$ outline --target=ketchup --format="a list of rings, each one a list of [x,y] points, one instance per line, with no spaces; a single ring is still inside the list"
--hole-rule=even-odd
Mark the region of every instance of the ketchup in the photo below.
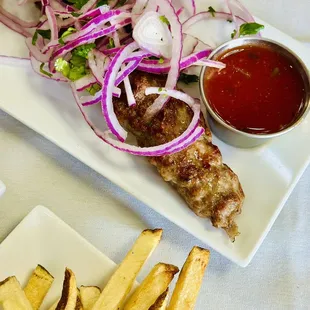
[[[292,61],[284,55],[269,47],[258,45],[248,45],[227,51],[216,59],[226,64],[226,68],[221,70],[213,69],[207,69],[204,81],[204,89],[207,100],[212,108],[222,120],[239,130],[250,133],[261,134],[268,134],[278,132],[286,128],[296,120],[304,103],[305,97],[305,90],[303,80],[298,70]]]

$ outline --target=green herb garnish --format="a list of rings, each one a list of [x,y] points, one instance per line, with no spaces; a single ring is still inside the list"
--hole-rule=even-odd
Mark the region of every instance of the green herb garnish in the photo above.
[[[62,58],[58,58],[55,63],[55,67],[56,71],[61,72],[65,77],[69,77],[68,76],[70,72],[70,65],[67,61]]]
[[[86,68],[86,59],[83,58],[78,56],[72,57],[69,62],[65,60],[62,58],[58,58],[55,63],[55,67],[56,71],[60,72],[71,81],[75,81],[81,78],[86,75],[89,72]]]
[[[32,44],[35,45],[37,41],[38,37],[38,35],[41,35],[43,38],[48,39],[50,40],[51,38],[51,30],[43,30],[40,29],[36,30],[33,36],[32,40]]]
[[[210,12],[212,16],[215,17],[215,14],[216,12],[212,6],[209,6],[208,10],[209,14]]]
[[[71,27],[69,27],[61,36],[58,41],[59,41],[59,43],[64,45],[65,43],[63,39],[68,36],[77,31],[75,28]]]
[[[92,49],[96,47],[96,44],[94,43],[89,43],[91,44],[86,44],[79,46],[72,51],[72,55],[76,55],[82,57],[86,59],[88,59],[88,54]]]
[[[108,5],[108,0],[99,0],[96,6],[97,7],[99,7],[103,5]]]
[[[40,72],[45,75],[49,77],[52,77],[52,74],[48,72],[43,69],[44,65],[44,63],[41,63],[40,68]]]
[[[37,40],[38,38],[38,34],[36,30],[32,38],[32,45],[36,45]]]
[[[159,64],[163,64],[164,62],[164,58],[162,56],[158,61]]]
[[[78,17],[82,15],[82,13],[73,12],[70,14],[74,17]]]
[[[71,2],[73,6],[78,9],[80,9],[90,0],[67,0],[70,4]]]
[[[165,18],[167,17],[163,15],[158,18],[163,22],[163,23],[168,25],[169,27],[170,24],[167,18]]]
[[[237,32],[235,29],[231,34],[231,38],[232,40],[235,36]]]
[[[109,44],[108,42],[107,47],[108,49],[115,48],[115,44],[113,38],[109,38]]]
[[[116,3],[118,4],[114,7],[119,7],[124,5],[127,1],[128,0],[120,0]]]
[[[257,34],[259,32],[264,29],[264,25],[262,25],[254,22],[252,23],[245,23],[241,25],[239,30],[240,36],[253,35]]]
[[[87,88],[86,89],[90,94],[90,95],[94,96],[97,92],[101,90],[101,86],[97,83],[94,84]]]
[[[191,75],[183,73],[181,73],[178,80],[180,82],[182,82],[188,85],[189,84],[194,83],[199,81],[199,77],[196,75]]]

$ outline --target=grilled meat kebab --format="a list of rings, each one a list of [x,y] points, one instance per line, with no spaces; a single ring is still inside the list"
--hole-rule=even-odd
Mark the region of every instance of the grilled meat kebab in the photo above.
[[[212,135],[201,114],[200,123],[205,129],[205,133],[193,144],[184,150],[174,154],[165,156],[148,158],[149,162],[156,167],[162,178],[173,186],[185,200],[190,208],[200,217],[209,218],[214,226],[224,229],[232,240],[239,234],[238,227],[235,222],[235,217],[240,214],[244,198],[244,194],[237,175],[226,165],[222,161],[222,157],[218,147],[212,144]],[[145,87],[164,87],[166,76],[154,75],[142,72],[135,72],[130,75],[130,79],[137,105],[129,108],[123,90],[121,98],[114,100],[114,110],[122,126],[136,137],[138,145],[142,147],[149,147],[169,142],[183,133],[188,126],[194,113],[184,102],[171,98],[165,106],[152,120],[147,122],[144,117],[146,110],[154,101],[157,95],[145,95]]]

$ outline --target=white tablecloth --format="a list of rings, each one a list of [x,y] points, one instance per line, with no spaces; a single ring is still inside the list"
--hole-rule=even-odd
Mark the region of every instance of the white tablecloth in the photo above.
[[[163,241],[139,277],[143,277],[150,266],[159,261],[169,262],[181,266],[185,258],[193,245],[206,246],[117,187],[54,145],[4,113],[0,111],[0,178],[7,186],[7,192],[0,200],[0,243],[17,224],[35,205],[42,204],[48,207],[104,253],[117,262],[121,260],[129,246],[144,227],[162,227],[165,231]],[[196,309],[310,309],[310,244],[309,240],[310,232],[310,168],[308,168],[284,208],[272,229],[250,265],[245,269],[239,267],[212,251],[212,257],[198,301]],[[310,0],[305,0],[243,0],[254,14],[298,39],[310,42]]]

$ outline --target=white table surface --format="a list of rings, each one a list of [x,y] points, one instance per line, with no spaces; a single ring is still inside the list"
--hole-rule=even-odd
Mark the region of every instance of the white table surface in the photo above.
[[[19,222],[35,205],[42,204],[49,208],[98,248],[116,262],[120,262],[139,232],[146,227],[162,227],[164,231],[164,239],[139,277],[140,281],[152,265],[159,261],[169,262],[181,266],[192,246],[196,245],[205,246],[199,241],[147,207],[51,143],[0,110],[0,179],[7,185],[7,191],[0,201],[0,243]],[[271,231],[251,263],[246,269],[237,266],[213,251],[208,269],[199,298],[196,309],[310,309],[310,244],[309,240],[310,232],[310,168],[308,168],[289,199]],[[259,0],[243,0],[254,14],[296,38],[310,43],[310,0]]]

